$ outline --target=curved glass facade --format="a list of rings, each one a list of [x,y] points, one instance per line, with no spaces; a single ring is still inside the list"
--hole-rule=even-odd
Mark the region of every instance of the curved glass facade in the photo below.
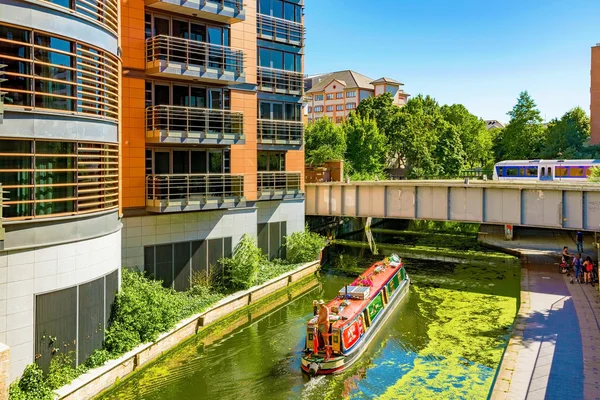
[[[16,140],[0,139],[0,181],[5,194],[3,217],[7,220],[20,220],[86,213],[112,209],[118,207],[118,148],[117,144],[35,140]]]
[[[13,106],[24,110],[66,112],[118,121],[118,60],[116,56],[103,50],[78,41],[60,37],[47,33],[10,25],[0,24],[0,64],[6,64],[4,77],[8,80],[2,84],[2,90],[6,92],[4,103],[8,112]]]
[[[90,19],[116,34],[118,30],[118,5],[117,0],[41,0],[46,2],[75,11],[79,15]]]

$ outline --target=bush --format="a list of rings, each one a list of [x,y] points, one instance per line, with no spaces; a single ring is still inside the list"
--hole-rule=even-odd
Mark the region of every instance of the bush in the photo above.
[[[170,329],[182,318],[180,305],[176,298],[176,293],[172,290],[163,287],[160,281],[156,281],[145,278],[141,273],[123,269],[122,274],[122,287],[115,300],[111,325],[107,331],[105,343],[107,351],[117,354],[121,354],[134,348],[137,344],[155,341],[159,334]]]
[[[256,245],[256,240],[246,233],[235,247],[232,257],[220,260],[223,265],[228,276],[228,287],[233,290],[242,290],[247,289],[255,283],[258,271],[266,261],[261,249]]]
[[[265,261],[261,266],[258,272],[257,278],[254,285],[259,285],[264,283],[269,280],[279,276],[294,269],[298,267],[298,264],[291,264],[283,260],[279,259],[275,259],[271,261]]]
[[[11,384],[9,388],[9,400],[54,400],[54,395],[52,389],[47,384],[42,370],[35,364],[31,364],[27,366],[19,380]]]
[[[73,359],[70,354],[57,354],[52,357],[47,375],[46,376],[46,385],[53,390],[60,388],[60,387],[69,383],[77,376],[77,372],[75,368],[73,368]]]
[[[322,236],[309,231],[307,226],[303,232],[296,232],[286,238],[286,244],[287,260],[289,263],[296,264],[305,263],[319,259],[320,253],[323,248],[326,244],[326,239]]]

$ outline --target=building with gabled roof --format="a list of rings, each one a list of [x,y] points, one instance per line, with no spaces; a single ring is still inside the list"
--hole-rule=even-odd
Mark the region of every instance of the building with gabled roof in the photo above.
[[[325,116],[335,123],[342,123],[350,112],[355,109],[360,101],[372,96],[377,96],[387,92],[394,96],[394,104],[401,106],[405,104],[409,96],[403,89],[404,84],[390,78],[384,77],[375,80],[352,70],[345,70],[305,77],[306,106],[305,111],[309,123]]]

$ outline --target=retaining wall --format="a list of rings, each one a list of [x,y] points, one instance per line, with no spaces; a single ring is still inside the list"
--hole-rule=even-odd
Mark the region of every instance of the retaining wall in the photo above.
[[[316,272],[320,265],[320,261],[316,261],[302,265],[294,270],[261,285],[234,294],[223,299],[205,312],[195,315],[180,322],[174,329],[159,336],[156,342],[141,345],[117,359],[109,361],[103,366],[95,369],[79,377],[69,384],[56,391],[59,399],[76,400],[89,399],[111,386],[118,380],[133,372],[189,337],[197,333],[200,329],[277,291],[286,288],[303,278]]]

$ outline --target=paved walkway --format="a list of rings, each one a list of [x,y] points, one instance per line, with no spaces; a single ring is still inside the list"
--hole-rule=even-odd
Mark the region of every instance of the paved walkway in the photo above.
[[[559,250],[565,245],[574,248],[573,236],[563,232],[551,232],[543,230],[530,230],[516,231],[515,241],[504,241],[502,229],[484,227],[480,238],[485,242],[521,253],[522,257],[521,305],[514,330],[503,359],[492,395],[492,399],[600,399],[600,296],[596,288],[589,285],[569,284],[570,277],[558,273]],[[587,237],[584,246],[587,255],[593,256],[595,252],[591,247],[592,239]]]

